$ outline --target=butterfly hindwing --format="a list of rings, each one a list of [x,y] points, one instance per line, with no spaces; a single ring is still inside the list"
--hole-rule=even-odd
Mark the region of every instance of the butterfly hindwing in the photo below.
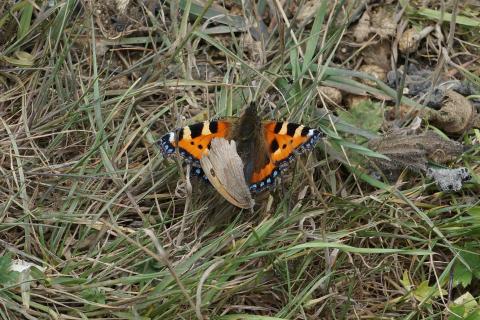
[[[166,156],[174,154],[177,147],[180,155],[188,161],[196,165],[200,165],[199,161],[202,156],[207,153],[212,139],[216,137],[221,137],[225,138],[229,135],[231,124],[227,121],[203,121],[205,122],[198,123],[178,129],[174,132],[170,132],[163,136],[159,141],[163,154]]]
[[[202,168],[203,167],[199,167],[196,166],[192,167],[191,174],[194,176],[198,177],[204,181],[207,182],[209,181],[208,178]]]
[[[275,186],[276,178],[281,174],[281,170],[271,161],[265,165],[262,169],[253,173],[249,188],[253,192],[260,192],[266,189]]]

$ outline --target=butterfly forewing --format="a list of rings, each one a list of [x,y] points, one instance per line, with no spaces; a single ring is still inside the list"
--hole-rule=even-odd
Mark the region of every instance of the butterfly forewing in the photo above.
[[[178,129],[177,131],[168,133],[160,139],[160,146],[164,155],[168,156],[175,153],[176,148],[178,147],[180,155],[190,162],[199,165],[199,161],[208,151],[212,139],[216,137],[226,138],[228,136],[230,128],[230,123],[227,121],[207,121],[198,123]]]
[[[285,169],[295,156],[313,147],[320,137],[320,132],[315,129],[311,129],[302,125],[286,122],[280,122],[271,121],[263,123],[264,138],[267,149],[270,156],[270,161],[260,170],[254,172],[251,182],[251,191],[260,191],[274,184],[274,180],[279,174],[281,170]]]

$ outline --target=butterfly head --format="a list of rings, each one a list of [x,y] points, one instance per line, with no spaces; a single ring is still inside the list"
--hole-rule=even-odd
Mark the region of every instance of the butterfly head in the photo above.
[[[258,133],[261,125],[261,120],[257,112],[257,107],[255,103],[251,103],[245,110],[240,118],[239,122],[238,133],[236,138],[244,141],[251,140],[254,135]]]

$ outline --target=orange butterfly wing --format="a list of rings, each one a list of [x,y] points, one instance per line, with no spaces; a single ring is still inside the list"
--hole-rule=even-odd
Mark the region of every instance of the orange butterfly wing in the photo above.
[[[163,136],[159,141],[162,152],[166,156],[174,154],[177,147],[178,147],[180,155],[188,161],[200,165],[199,161],[202,156],[208,152],[211,140],[216,137],[221,137],[225,138],[229,135],[231,126],[230,122],[226,121],[206,121],[181,128],[175,132],[170,132]]]
[[[281,171],[287,168],[289,163],[298,155],[312,148],[321,137],[320,131],[313,129],[294,123],[269,121],[263,124],[265,143],[268,149],[270,160],[261,170],[254,172],[251,181],[250,190],[258,192],[270,186],[274,183],[275,178],[279,175]]]

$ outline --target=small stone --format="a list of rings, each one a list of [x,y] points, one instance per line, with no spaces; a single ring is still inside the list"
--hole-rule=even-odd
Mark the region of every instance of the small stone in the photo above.
[[[414,28],[410,28],[410,29],[405,30],[401,37],[399,41],[399,51],[405,54],[410,53],[417,51],[419,47],[420,39],[418,31]]]
[[[318,88],[318,92],[322,95],[324,99],[323,99],[328,106],[337,106],[341,104],[342,100],[342,94],[340,90],[336,88],[324,86],[319,86]]]
[[[359,70],[359,71],[364,72],[370,75],[379,80],[384,81],[386,80],[387,76],[387,72],[381,67],[380,66],[371,64],[372,65],[366,64],[368,65],[362,65]],[[366,79],[360,79],[361,82],[367,85],[374,87],[376,86],[376,82],[372,80]]]

